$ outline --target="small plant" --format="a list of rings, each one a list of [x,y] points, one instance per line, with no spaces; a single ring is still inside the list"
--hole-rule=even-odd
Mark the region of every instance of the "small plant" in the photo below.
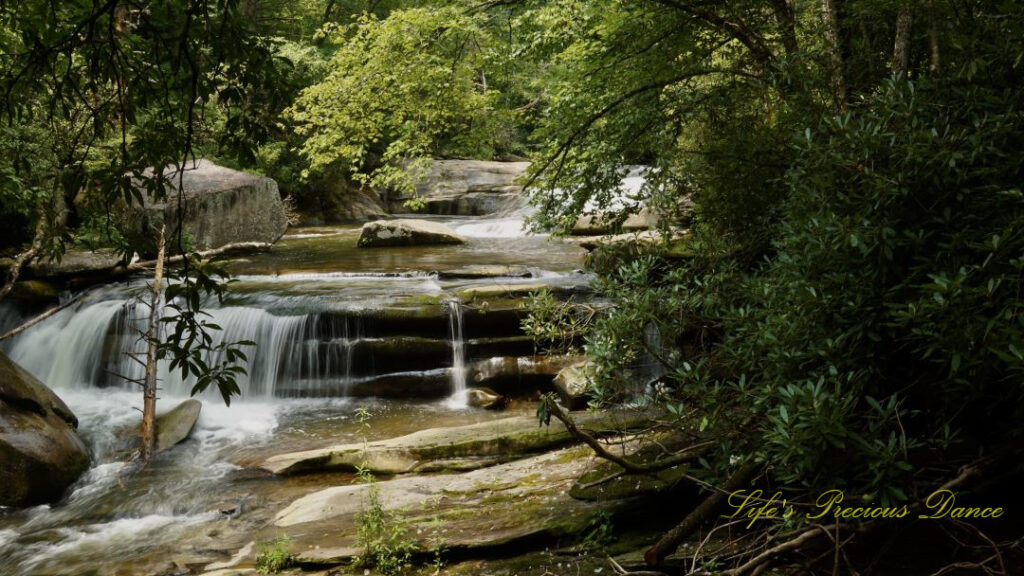
[[[295,565],[295,558],[290,551],[290,539],[286,536],[282,536],[272,541],[261,544],[256,560],[256,567],[258,572],[262,574],[272,574],[280,572]]]
[[[589,521],[586,534],[582,543],[582,548],[588,551],[597,552],[605,552],[610,545],[614,542],[612,514],[607,511],[599,511],[592,516]]]
[[[430,533],[427,539],[428,546],[433,552],[432,567],[433,565],[435,575],[440,574],[444,564],[443,556],[446,542],[444,535],[445,522],[440,516],[435,514],[430,523]],[[440,498],[433,500],[432,505],[436,507],[439,503]],[[424,501],[424,507],[428,506],[428,502]]]
[[[366,500],[358,517],[359,525],[357,536],[357,542],[364,552],[354,559],[354,564],[358,567],[374,567],[384,575],[398,574],[408,566],[411,557],[416,548],[415,541],[408,537],[406,523],[403,517],[398,513],[385,510],[376,479],[364,462],[357,470],[358,477],[367,485]],[[362,432],[364,456],[367,449],[367,439],[366,434],[370,428],[369,421],[372,415],[367,409],[361,407],[355,412]]]
[[[398,574],[408,566],[411,557],[416,548],[415,541],[408,537],[405,519],[398,513],[384,510],[379,487],[373,474],[367,469],[361,467],[358,471],[359,477],[368,484],[367,497],[359,517],[359,528],[357,534],[357,541],[364,552],[354,559],[355,565],[361,567],[374,567],[384,575]]]

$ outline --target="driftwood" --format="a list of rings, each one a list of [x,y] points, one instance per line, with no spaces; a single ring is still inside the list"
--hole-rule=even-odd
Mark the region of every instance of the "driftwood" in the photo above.
[[[244,242],[229,244],[219,248],[195,253],[200,259],[206,259],[227,254],[243,252],[261,252],[269,250],[272,244],[259,242]],[[116,276],[123,276],[136,272],[149,270],[158,264],[158,260],[137,261],[127,265],[114,267],[110,273]],[[178,255],[164,258],[163,262],[166,266],[184,261],[185,255]]]
[[[0,342],[18,334],[37,324],[74,304],[89,292],[83,291],[67,301],[38,315],[17,327],[7,332],[0,336]]]

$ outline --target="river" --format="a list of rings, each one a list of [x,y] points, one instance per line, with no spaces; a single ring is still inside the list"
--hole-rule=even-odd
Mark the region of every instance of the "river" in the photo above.
[[[242,395],[227,408],[212,391],[202,395],[203,411],[190,440],[159,456],[142,472],[126,463],[125,436],[140,421],[141,392],[123,377],[139,377],[142,368],[128,354],[141,349],[137,329],[147,313],[138,296],[147,289],[144,277],[92,289],[71,306],[3,344],[8,355],[54,389],[80,418],[80,431],[92,451],[93,465],[60,503],[21,510],[0,510],[0,552],[4,575],[177,574],[225,560],[266,530],[268,519],[286,503],[320,485],[352,481],[346,474],[281,478],[253,470],[252,465],[275,453],[398,435],[433,426],[471,423],[508,415],[467,408],[458,393],[466,386],[466,364],[492,356],[520,356],[532,353],[531,343],[518,331],[517,286],[528,288],[539,282],[563,290],[585,290],[591,278],[580,272],[584,252],[571,244],[523,233],[521,211],[488,218],[440,217],[469,240],[460,246],[357,249],[358,226],[293,229],[268,252],[236,258],[226,264],[238,280],[224,303],[206,302],[212,320],[224,328],[218,338],[253,341],[246,375],[240,379]],[[161,371],[160,409],[170,409],[187,396],[192,381]],[[492,308],[465,301],[462,295],[489,288],[510,293]],[[354,417],[359,408],[371,413],[367,428]],[[530,404],[513,402],[510,412],[527,413]]]

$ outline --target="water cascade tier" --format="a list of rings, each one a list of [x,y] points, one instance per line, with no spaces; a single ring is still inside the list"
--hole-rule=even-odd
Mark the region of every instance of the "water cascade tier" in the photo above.
[[[223,329],[214,333],[217,342],[252,341],[256,345],[245,348],[247,373],[238,379],[243,398],[380,396],[406,398],[464,396],[469,365],[497,357],[525,357],[534,355],[533,342],[521,331],[523,297],[540,289],[564,295],[586,293],[589,277],[575,270],[581,256],[577,248],[521,233],[522,220],[507,216],[490,220],[458,220],[449,223],[477,237],[460,247],[408,247],[369,251],[355,248],[356,228],[302,230],[286,238],[270,252],[228,263],[238,280],[225,302],[206,301],[207,320]],[[12,359],[58,391],[108,388],[134,390],[142,374],[145,345],[141,337],[149,312],[143,298],[149,290],[145,278],[94,288],[69,307],[2,344]],[[161,389],[168,395],[187,396],[194,382],[165,367],[160,372]]]

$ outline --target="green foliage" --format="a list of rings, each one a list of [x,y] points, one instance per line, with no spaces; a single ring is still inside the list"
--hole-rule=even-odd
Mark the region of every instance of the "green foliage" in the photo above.
[[[361,465],[357,470],[358,478],[367,485],[366,499],[358,516],[359,527],[356,537],[358,545],[363,552],[352,560],[356,567],[374,567],[383,575],[399,574],[409,566],[412,555],[416,548],[416,542],[409,536],[405,518],[397,511],[386,511],[375,476],[367,467]],[[359,407],[356,412],[357,420],[364,434],[363,438],[364,452],[367,441],[365,434],[372,428],[369,421],[373,415],[364,407]]]
[[[491,38],[485,31],[483,16],[451,6],[413,8],[393,12],[385,20],[366,14],[336,36],[339,46],[326,79],[304,90],[288,113],[304,140],[300,149],[314,172],[339,165],[359,181],[376,187],[411,190],[417,165],[410,160],[430,155],[492,156],[500,145],[505,120],[497,105],[501,94],[487,83],[485,70]]]
[[[684,249],[609,250],[590,259],[599,275],[597,287],[614,305],[588,326],[585,345],[598,392],[606,399],[637,392],[635,365],[653,359],[668,371],[656,396],[677,414],[692,411],[700,415],[700,431],[720,439],[714,452],[702,459],[704,477],[719,482],[745,457],[761,461],[777,484],[796,491],[844,488],[852,495],[883,503],[903,501],[932,482],[922,470],[955,470],[958,459],[1020,440],[1022,417],[1020,291],[1022,239],[1022,92],[1017,81],[1024,50],[1011,40],[1024,31],[1024,10],[1006,3],[972,3],[970,16],[936,4],[922,17],[940,30],[937,48],[930,48],[925,24],[913,30],[909,78],[890,79],[895,4],[866,0],[844,3],[842,41],[844,101],[833,92],[835,76],[817,5],[797,5],[789,27],[783,3],[739,2],[716,5],[713,14],[693,2],[600,5],[565,0],[536,6],[530,14],[544,24],[528,48],[551,61],[547,110],[535,135],[545,148],[534,166],[538,227],[565,231],[580,214],[601,210],[622,213],[641,201],[659,208],[670,226],[687,201],[696,203],[692,229]],[[652,166],[648,185],[635,198],[617,199],[620,180],[630,162]],[[558,334],[558,314],[545,307],[527,327],[535,334]]]
[[[612,514],[607,511],[599,511],[591,517],[585,530],[582,544],[582,548],[592,553],[606,553],[609,546],[614,543],[614,527]]]
[[[190,395],[199,394],[212,386],[217,389],[226,405],[230,405],[232,397],[241,393],[236,377],[247,372],[240,364],[249,360],[242,349],[256,344],[250,341],[215,341],[213,333],[223,328],[208,320],[210,314],[202,310],[204,299],[215,298],[221,302],[232,280],[224,270],[192,253],[186,256],[190,264],[168,274],[168,283],[165,289],[165,316],[159,320],[168,328],[168,333],[157,341],[157,359],[169,359],[169,371],[180,370],[182,381],[189,377],[195,378]]]
[[[282,536],[270,542],[261,544],[256,559],[256,565],[257,571],[261,574],[274,574],[287,569],[295,565],[295,557],[290,550],[290,539],[286,536]]]
[[[535,348],[546,353],[561,354],[577,353],[579,342],[588,324],[594,317],[594,311],[592,307],[556,298],[549,290],[545,289],[537,292],[530,293],[527,299],[519,306],[527,312],[521,321],[521,327],[524,333],[533,339]]]
[[[359,478],[368,485],[366,500],[358,516],[359,526],[357,534],[357,542],[362,551],[360,555],[354,558],[354,564],[359,567],[375,567],[381,574],[388,575],[399,574],[409,566],[416,544],[409,534],[406,521],[402,515],[396,512],[384,510],[384,505],[380,495],[380,489],[372,473],[361,467],[358,471]]]

